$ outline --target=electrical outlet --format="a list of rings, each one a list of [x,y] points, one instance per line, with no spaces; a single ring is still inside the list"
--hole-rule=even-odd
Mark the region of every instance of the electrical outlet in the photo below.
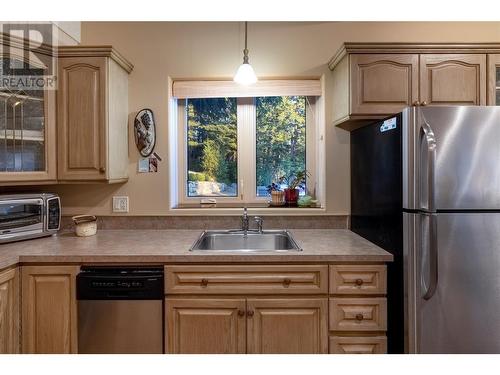
[[[113,212],[118,212],[122,213],[125,212],[129,212],[129,197],[127,196],[113,196]]]

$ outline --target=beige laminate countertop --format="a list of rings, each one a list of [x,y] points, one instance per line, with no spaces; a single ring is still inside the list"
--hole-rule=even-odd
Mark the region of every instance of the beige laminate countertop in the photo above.
[[[64,232],[53,236],[7,244],[0,245],[0,270],[21,263],[142,263],[147,264],[170,263],[212,263],[239,262],[243,263],[274,262],[279,263],[298,262],[383,262],[392,261],[392,255],[377,246],[348,230],[320,229],[316,230],[306,229],[290,230],[296,241],[303,251],[282,253],[258,252],[245,253],[213,251],[193,252],[188,251],[200,234],[202,230],[101,230],[93,237],[77,237],[73,232]]]

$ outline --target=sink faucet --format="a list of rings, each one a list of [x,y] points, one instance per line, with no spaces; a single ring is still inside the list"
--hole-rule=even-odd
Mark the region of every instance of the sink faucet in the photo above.
[[[247,207],[244,207],[243,214],[241,218],[241,232],[242,230],[245,236],[250,230],[250,220],[248,213]],[[260,234],[264,233],[263,232],[263,218],[258,216],[257,215],[254,219],[254,220],[257,226],[257,230],[251,230],[252,231],[256,231]]]
[[[243,215],[241,219],[242,225],[242,230],[244,233],[246,235],[249,229],[249,219],[247,211],[247,207],[244,207]]]
[[[258,233],[261,234],[263,233],[263,218],[258,216],[254,217],[254,219],[255,223],[256,221]]]

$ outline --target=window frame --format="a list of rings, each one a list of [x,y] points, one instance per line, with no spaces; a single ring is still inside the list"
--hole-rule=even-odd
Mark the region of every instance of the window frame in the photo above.
[[[256,97],[237,97],[237,156],[238,195],[233,197],[217,196],[189,197],[187,193],[187,180],[188,176],[187,163],[188,144],[187,139],[187,99],[175,99],[177,139],[177,176],[175,180],[177,184],[177,198],[172,193],[172,198],[176,198],[173,207],[181,205],[200,204],[203,199],[214,199],[221,203],[234,204],[236,208],[248,204],[265,203],[271,198],[267,196],[257,197],[256,158]],[[318,169],[318,145],[320,132],[318,128],[318,96],[306,96],[306,168],[310,174],[306,181],[309,193],[314,193],[319,198],[318,192],[319,184],[318,177],[320,173]]]

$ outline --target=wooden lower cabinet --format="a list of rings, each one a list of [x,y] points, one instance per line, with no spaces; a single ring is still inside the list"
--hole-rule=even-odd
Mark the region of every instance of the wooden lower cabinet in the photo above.
[[[19,298],[19,273],[17,268],[0,272],[0,354],[17,354],[20,350],[20,344],[19,341],[20,333]]]
[[[328,330],[327,323],[328,313],[327,298],[287,298],[285,299],[247,299],[247,327],[247,352],[251,354],[321,354],[328,353]]]
[[[331,331],[360,331],[364,332],[377,331],[386,331],[387,327],[387,303],[386,298],[381,297],[375,298],[358,298],[360,297],[350,298],[339,297],[330,299],[329,314],[330,314],[329,325]]]
[[[370,336],[366,337],[350,336],[330,336],[329,349],[330,354],[384,354],[387,350],[387,338],[384,336]]]
[[[79,266],[22,266],[22,353],[55,353],[60,354],[77,353],[77,317],[76,294],[76,276],[79,271]]]
[[[242,354],[246,353],[246,304],[245,299],[202,298],[198,299],[178,298],[166,298],[165,302],[166,328],[166,353],[175,354]]]
[[[192,353],[213,354],[242,354],[246,353],[259,354],[284,353],[296,354],[305,353],[328,353],[328,334],[327,317],[328,303],[326,298],[282,298],[270,299],[266,298],[246,299],[212,298],[167,298],[165,302],[166,326],[166,352],[172,354],[188,354]]]

